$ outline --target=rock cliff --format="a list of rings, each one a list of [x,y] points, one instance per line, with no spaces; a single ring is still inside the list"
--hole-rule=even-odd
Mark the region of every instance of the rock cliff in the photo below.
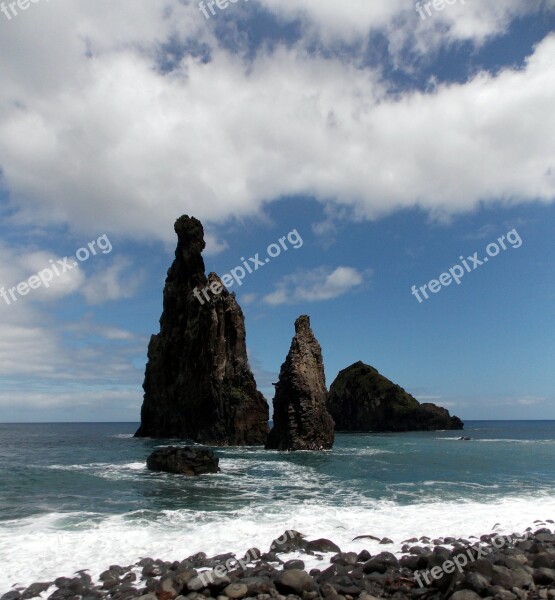
[[[233,294],[228,293],[215,273],[206,277],[202,252],[205,247],[203,226],[196,218],[184,216],[175,221],[175,229],[178,239],[174,262],[169,270],[165,284],[159,334],[152,336],[148,350],[148,360],[143,387],[145,392],[141,415],[141,425],[135,436],[143,437],[191,439],[199,443],[214,445],[264,445],[267,437],[269,412],[267,402],[258,390],[247,359],[244,315]],[[213,291],[201,294],[210,285]]]
[[[290,350],[281,368],[274,400],[274,425],[271,431],[266,445],[266,449],[291,450],[312,450],[331,449],[334,439],[334,423],[326,408],[327,391],[321,347],[313,334],[308,316],[300,316],[295,323],[295,331]]]
[[[327,407],[335,422],[337,431],[354,432],[388,432],[438,430],[459,430],[465,426],[458,417],[451,417],[447,410],[430,403],[421,404],[402,388],[381,375],[376,369],[359,361],[340,372],[330,388],[327,403]]]

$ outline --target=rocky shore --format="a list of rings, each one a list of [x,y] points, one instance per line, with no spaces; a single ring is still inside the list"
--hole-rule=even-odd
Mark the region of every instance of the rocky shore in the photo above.
[[[555,537],[552,521],[538,522],[521,535],[503,536],[488,533],[479,539],[425,538],[404,540],[401,553],[384,551],[372,556],[366,549],[360,552],[342,552],[336,544],[326,539],[309,541],[300,533],[290,530],[272,542],[267,553],[253,548],[241,559],[230,553],[208,558],[203,552],[172,563],[147,557],[130,566],[112,565],[95,580],[84,569],[69,577],[59,577],[54,581],[34,583],[26,588],[12,590],[1,596],[0,600],[27,600],[34,598],[53,600],[131,600],[137,598],[144,600],[274,600],[372,600],[376,598],[390,598],[394,600],[439,600],[443,599],[462,600],[555,600]],[[321,559],[321,568],[306,569],[302,555]],[[385,538],[379,541],[385,546],[394,542]],[[378,539],[370,535],[358,537]]]

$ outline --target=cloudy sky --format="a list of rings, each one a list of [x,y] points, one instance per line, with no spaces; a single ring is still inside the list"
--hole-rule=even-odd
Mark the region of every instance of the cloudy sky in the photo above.
[[[26,8],[0,11],[0,281],[7,298],[0,297],[0,421],[138,421],[148,338],[158,331],[163,283],[175,248],[174,220],[185,213],[202,219],[207,233],[206,269],[224,274],[293,231],[302,240],[233,286],[246,315],[249,356],[261,390],[271,399],[272,384],[288,349],[296,316],[307,313],[323,348],[328,384],[342,368],[362,359],[422,400],[440,403],[465,419],[555,419],[554,333],[555,108],[555,0],[456,0],[442,10],[417,11],[413,0],[239,0],[222,9],[179,0],[40,0]],[[432,282],[466,259],[463,279],[419,298],[410,292]],[[59,271],[46,286],[30,276],[55,265]],[[27,281],[15,298],[7,290]]]

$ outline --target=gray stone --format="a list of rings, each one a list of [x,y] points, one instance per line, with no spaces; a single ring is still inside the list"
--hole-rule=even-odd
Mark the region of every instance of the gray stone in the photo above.
[[[550,585],[555,582],[555,570],[548,568],[541,567],[535,570],[533,575],[533,579],[536,584],[541,585]]]
[[[22,597],[20,592],[16,590],[13,590],[6,593],[0,597],[0,600],[18,600]]]
[[[388,568],[393,567],[398,567],[399,563],[398,559],[392,554],[388,552],[384,552],[379,554],[372,558],[364,564],[363,569],[366,574],[375,572],[381,574],[385,573]]]
[[[281,594],[287,594],[291,593],[296,594],[302,594],[303,591],[312,591],[314,587],[314,580],[309,574],[302,570],[295,569],[291,569],[280,572],[275,579],[274,582],[277,589]]]
[[[27,600],[39,596],[43,592],[47,590],[53,584],[49,582],[38,582],[32,584],[23,592],[21,596],[22,600]]]
[[[490,584],[490,579],[480,573],[476,572],[470,572],[465,575],[464,583],[467,587],[481,595],[489,588]]]
[[[316,539],[318,540],[309,541],[307,545],[307,550],[314,552],[322,552],[326,553],[333,552],[341,552],[341,549],[333,542],[327,539]]]
[[[288,561],[284,563],[283,568],[284,570],[295,569],[302,570],[305,568],[305,564],[302,560],[294,559]]]
[[[198,592],[203,589],[205,589],[208,585],[210,580],[202,576],[206,574],[202,574],[192,578],[186,583],[186,587],[189,592]]]
[[[450,600],[481,600],[481,597],[475,592],[471,590],[461,590],[454,593],[450,598]]]
[[[248,588],[245,584],[241,583],[232,583],[223,590],[223,594],[229,598],[233,599],[237,599],[244,598],[248,593]]]

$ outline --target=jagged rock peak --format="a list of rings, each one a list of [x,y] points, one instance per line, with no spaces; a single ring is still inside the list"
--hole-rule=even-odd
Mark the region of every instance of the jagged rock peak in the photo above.
[[[312,331],[309,316],[303,315],[295,321],[295,332],[288,355],[281,368],[274,399],[274,425],[267,442],[266,449],[291,450],[314,450],[331,449],[334,439],[334,423],[326,408],[327,391],[325,381],[325,374],[321,348]]]
[[[199,220],[185,215],[176,220],[175,229],[178,239],[174,262],[169,270],[164,289],[164,304],[160,324],[160,333],[151,337],[143,387],[145,392],[141,415],[141,425],[136,435],[142,437],[173,438],[190,439],[200,443],[215,445],[264,445],[268,434],[268,404],[258,390],[247,358],[244,316],[235,296],[227,291],[215,273],[206,278],[202,252],[205,247],[203,226]],[[199,295],[198,290],[216,282],[222,285],[219,294],[212,293],[206,298]]]

